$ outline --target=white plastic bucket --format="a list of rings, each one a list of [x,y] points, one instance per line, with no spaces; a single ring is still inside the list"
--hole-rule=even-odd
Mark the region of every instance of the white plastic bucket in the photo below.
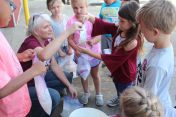
[[[91,108],[81,108],[74,110],[70,115],[69,117],[108,117],[105,113],[97,109]]]

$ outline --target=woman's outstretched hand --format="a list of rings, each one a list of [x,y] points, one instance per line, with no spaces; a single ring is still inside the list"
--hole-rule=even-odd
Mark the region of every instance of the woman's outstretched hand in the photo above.
[[[70,35],[74,33],[76,31],[82,30],[82,25],[84,25],[80,22],[75,22],[71,27],[67,28],[66,32],[70,33],[68,34]]]

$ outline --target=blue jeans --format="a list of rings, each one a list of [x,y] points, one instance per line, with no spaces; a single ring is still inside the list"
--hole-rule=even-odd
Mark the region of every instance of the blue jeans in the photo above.
[[[59,103],[60,101],[60,96],[59,91],[60,91],[67,87],[60,81],[52,70],[48,70],[45,77],[45,81],[47,85],[49,92],[51,96],[52,102],[52,112],[53,112]],[[41,106],[38,100],[36,91],[34,86],[28,86],[29,91],[31,100],[32,102],[32,106],[30,111],[27,117],[49,117],[45,112]],[[66,73],[65,71],[65,75],[70,83],[72,82],[73,74],[71,73]]]
[[[133,86],[134,86],[134,82],[132,82],[128,83],[124,84],[126,83],[114,83],[116,88],[117,93],[117,97],[120,98],[120,96],[123,92],[124,90]]]
[[[30,96],[32,102],[32,106],[30,111],[28,115],[26,116],[29,117],[48,117],[50,116],[46,114],[46,113],[41,106],[37,97],[37,95],[35,87],[28,87]],[[48,88],[52,101],[52,112],[53,112],[59,103],[60,101],[60,94],[54,89]]]
[[[60,81],[52,70],[48,70],[50,71],[47,71],[45,78],[45,82],[46,80],[47,87],[52,88],[60,92],[62,90],[67,87],[66,86],[65,84],[64,84]],[[67,79],[70,83],[72,83],[73,75],[73,73],[69,73],[65,72],[64,73]]]

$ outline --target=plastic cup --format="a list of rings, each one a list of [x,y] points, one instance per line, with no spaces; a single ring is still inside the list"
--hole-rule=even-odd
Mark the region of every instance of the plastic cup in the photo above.
[[[105,49],[103,50],[104,54],[111,54],[111,49]]]

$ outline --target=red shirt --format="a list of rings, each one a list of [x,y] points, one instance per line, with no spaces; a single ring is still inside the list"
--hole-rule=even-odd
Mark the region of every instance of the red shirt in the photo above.
[[[28,49],[35,49],[37,47],[42,47],[42,46],[38,40],[32,35],[28,37],[27,37],[22,44],[18,51],[18,53],[20,53]],[[23,69],[23,71],[25,71],[31,67],[32,65],[32,60],[30,61],[24,62],[20,62],[21,65]],[[33,85],[34,85],[34,80],[33,79],[29,82],[27,83]],[[47,39],[45,46],[46,45],[50,42],[48,40]]]
[[[101,55],[102,59],[106,65],[107,67],[110,71],[113,77],[113,80],[116,84],[116,82],[121,83],[129,83],[135,80],[136,76],[136,71],[137,65],[136,67],[138,48],[140,46],[138,46],[133,49],[129,51],[126,51],[122,48],[118,49],[120,50],[115,51],[116,48],[113,47],[112,50],[112,54],[108,55],[109,54],[103,54]],[[115,39],[117,36],[117,31],[118,27],[111,23],[105,22],[103,20],[99,19],[96,18],[94,25],[92,36],[94,36],[104,34],[112,34],[113,38]],[[114,40],[113,43],[112,45],[114,45]]]

